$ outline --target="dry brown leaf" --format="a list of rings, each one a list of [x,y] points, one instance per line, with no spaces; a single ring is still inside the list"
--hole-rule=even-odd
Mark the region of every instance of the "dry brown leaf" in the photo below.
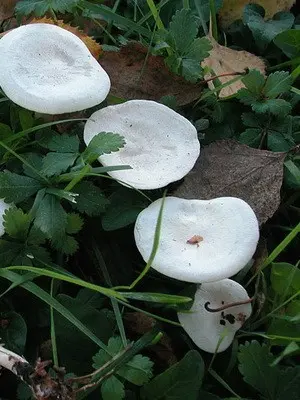
[[[74,27],[69,24],[65,23],[64,22],[63,20],[59,20],[55,21],[54,20],[50,18],[45,17],[38,19],[34,19],[29,22],[29,24],[38,23],[42,23],[56,25],[72,33],[81,39],[85,44],[88,48],[92,55],[93,55],[97,60],[102,52],[102,50],[100,44],[96,42],[93,38],[89,36],[78,28],[79,27]]]
[[[210,56],[204,60],[201,64],[202,67],[209,67],[217,76],[225,74],[232,74],[232,75],[220,77],[219,81],[224,84],[234,79],[234,73],[243,73],[246,68],[259,70],[263,74],[265,74],[265,64],[260,58],[246,51],[237,51],[224,46],[219,45],[212,37],[208,37],[213,47],[210,52]],[[219,97],[227,97],[233,95],[240,89],[244,87],[244,85],[241,80],[237,80],[237,81],[228,86],[223,88],[219,93]],[[213,77],[213,73],[209,72],[203,76],[206,79]],[[214,89],[214,85],[212,81],[207,84],[212,91]]]
[[[18,0],[1,0],[0,7],[0,23],[4,20],[13,16],[15,6]]]
[[[163,57],[157,56],[149,55],[145,64],[145,59],[147,55],[147,48],[136,42],[131,42],[126,46],[122,47],[119,52],[104,52],[103,56],[99,61],[109,75],[112,83],[111,92],[112,95],[130,100],[133,99],[140,99],[159,100],[162,96],[171,95],[175,97],[179,106],[185,105],[199,98],[201,91],[201,86],[189,83],[182,78],[171,73],[165,65]]]
[[[279,153],[251,148],[245,145],[232,140],[224,140],[213,143],[208,146],[203,148],[200,156],[193,170],[186,176],[184,181],[174,194],[176,196],[188,199],[210,199],[218,197],[227,196],[238,197],[248,202],[255,212],[261,225],[272,217],[280,205],[280,189],[282,184],[283,174],[283,164],[286,153]]]
[[[221,25],[224,28],[228,27],[232,23],[236,20],[242,19],[243,15],[243,10],[245,5],[253,3],[258,4],[264,7],[266,13],[265,18],[268,19],[270,18],[278,12],[283,11],[289,11],[295,2],[295,0],[225,0],[222,7],[219,12],[219,17]]]

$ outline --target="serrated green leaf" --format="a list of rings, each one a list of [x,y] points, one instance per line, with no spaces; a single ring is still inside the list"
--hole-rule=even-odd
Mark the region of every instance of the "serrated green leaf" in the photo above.
[[[200,64],[197,60],[184,58],[182,61],[181,68],[181,74],[186,80],[194,83],[203,76],[202,75],[203,70]]]
[[[111,376],[105,380],[102,385],[101,388],[102,399],[105,400],[121,400],[125,398],[125,391],[123,383],[120,380],[114,376]]]
[[[42,155],[35,153],[26,153],[28,154],[23,154],[22,157],[33,167],[38,171],[41,171],[42,167],[42,159],[43,159]],[[30,168],[27,165],[23,164],[23,170],[26,175],[37,180],[41,180],[41,179],[40,175],[36,173]]]
[[[0,172],[0,198],[4,199],[8,203],[12,203],[16,204],[28,198],[37,192],[42,187],[41,183],[34,179],[6,171],[4,172]]]
[[[195,17],[190,10],[186,9],[181,9],[183,10],[179,10],[175,13],[169,26],[169,32],[173,40],[176,47],[177,52],[182,55],[187,51],[192,43],[196,37],[198,29],[197,23]]]
[[[72,204],[72,206],[82,213],[85,213],[90,216],[94,216],[101,215],[105,210],[109,202],[105,197],[101,189],[96,186],[90,182],[86,181],[80,183],[74,187],[73,191],[80,195],[76,199],[76,204]]]
[[[150,380],[152,376],[152,368],[154,363],[147,357],[146,357],[139,354],[135,356],[125,366],[120,368],[117,373],[119,375],[128,381],[138,386],[142,386]]]
[[[287,114],[291,111],[291,104],[285,100],[281,99],[268,99],[270,100],[260,101],[256,101],[251,104],[253,111],[257,112],[258,113],[271,113],[271,114],[283,116]]]
[[[44,175],[49,177],[52,176],[58,175],[63,172],[64,172],[70,167],[73,165],[77,157],[77,154],[73,153],[59,153],[49,152],[43,159],[42,169],[41,171]]]
[[[125,141],[123,137],[117,133],[107,132],[101,132],[92,138],[92,139],[85,150],[82,154],[82,156],[85,162],[90,163],[94,162],[99,157],[104,154],[109,154],[117,151],[125,145]]]
[[[61,205],[57,197],[49,194],[46,194],[39,205],[35,215],[34,226],[41,230],[51,241],[60,240],[65,236],[65,232],[67,223],[67,214]]]
[[[300,56],[300,30],[294,29],[290,29],[292,30],[287,30],[280,33],[274,38],[274,42],[276,45],[278,47],[283,51],[286,56],[292,59]]]
[[[5,228],[6,233],[11,237],[15,239],[21,240],[25,240],[27,237],[29,227],[32,219],[30,215],[24,213],[22,210],[15,207],[11,207],[5,211],[4,217],[4,222],[3,224]]]
[[[243,113],[241,116],[242,121],[245,126],[253,128],[259,128],[260,126],[259,121],[256,114],[249,112],[251,113]]]
[[[35,264],[38,264],[39,260],[40,260],[46,263],[50,263],[51,261],[51,257],[47,249],[36,244],[32,244],[34,245],[29,245],[26,249],[26,255],[30,257],[26,257],[28,258],[33,257],[32,260],[37,259],[37,263]]]
[[[8,266],[10,266],[15,258],[19,256],[23,252],[24,248],[24,245],[19,243],[14,242],[10,242],[6,240],[1,239],[0,242],[0,267],[2,268]]]
[[[249,71],[249,73],[242,78],[242,81],[248,90],[254,95],[260,95],[263,88],[265,84],[265,79],[261,72],[255,69]]]
[[[41,16],[52,10],[56,12],[64,13],[67,12],[71,12],[74,8],[79,2],[81,0],[22,0],[17,3],[16,7],[16,11],[19,16],[28,15],[33,13],[37,16]]]
[[[275,98],[281,94],[289,91],[291,87],[293,80],[291,76],[288,72],[282,71],[276,71],[276,72],[269,75],[267,79],[264,87],[262,91],[263,94],[270,99],[274,99]]]
[[[204,363],[199,353],[191,349],[181,361],[175,364],[161,374],[157,376],[149,383],[144,386],[141,391],[142,399],[147,400],[181,400],[186,398],[188,392],[188,400],[197,400],[199,390],[202,384],[202,380],[204,375]]]
[[[300,270],[296,267],[288,263],[281,262],[283,263],[273,263],[271,273],[271,284],[273,289],[277,294],[281,295],[285,294],[286,295],[292,295],[300,290]]]
[[[270,131],[267,136],[267,146],[269,150],[276,152],[280,152],[289,151],[295,144],[292,137],[284,136],[284,134],[280,132],[272,131]]]
[[[78,136],[74,135],[69,135],[65,133],[61,134],[62,135],[52,133],[50,136],[48,133],[48,135],[44,137],[40,143],[42,146],[47,148],[53,152],[66,153],[78,153],[79,149],[79,140]]]
[[[261,139],[261,129],[253,128],[249,128],[240,134],[239,138],[239,142],[247,145],[253,147],[258,147],[259,144]]]
[[[12,351],[18,354],[23,354],[25,346],[27,333],[27,328],[26,323],[22,316],[14,311],[4,313],[0,313],[0,318],[8,321],[8,325],[4,327],[0,326],[0,334],[1,340],[6,346],[8,348]]]
[[[59,251],[67,255],[71,255],[75,253],[79,249],[79,245],[77,241],[74,237],[69,235],[65,235],[60,239],[54,239],[51,243],[54,248]]]
[[[212,46],[210,42],[207,38],[203,37],[201,38],[197,38],[192,42],[190,46],[187,50],[184,57],[189,58],[198,61],[199,63],[209,56],[209,53],[212,48]]]
[[[35,226],[33,225],[30,230],[28,236],[27,241],[29,244],[40,245],[40,244],[44,244],[47,238],[43,232]]]
[[[276,399],[276,395],[277,383],[279,375],[279,371],[277,367],[272,367],[270,366],[275,359],[275,357],[270,353],[269,348],[266,344],[261,345],[258,341],[251,341],[253,342],[248,342],[244,345],[239,345],[238,361],[239,359],[239,369],[245,381],[246,382],[260,392],[262,395],[271,400]]]
[[[71,234],[75,234],[79,232],[82,228],[84,222],[80,215],[75,213],[69,213],[67,216],[67,220],[66,233]]]

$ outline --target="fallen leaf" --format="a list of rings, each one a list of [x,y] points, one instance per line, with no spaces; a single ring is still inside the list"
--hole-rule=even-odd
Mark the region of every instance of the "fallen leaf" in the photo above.
[[[282,184],[283,174],[283,164],[286,153],[281,153],[255,149],[239,143],[233,140],[225,140],[215,142],[203,148],[200,156],[193,170],[186,176],[184,181],[173,194],[176,196],[188,199],[210,199],[218,197],[227,196],[237,197],[243,199],[252,207],[255,212],[260,224],[262,224],[272,217],[278,208],[280,203],[280,189]]]
[[[242,19],[243,15],[243,10],[245,5],[253,3],[260,5],[266,10],[265,19],[269,19],[278,12],[283,11],[289,11],[295,2],[295,0],[227,0],[223,2],[223,5],[219,12],[219,18],[222,28],[226,28],[232,23],[236,20]]]
[[[9,18],[13,16],[15,6],[18,0],[2,0],[0,6],[0,23],[2,23],[2,21]]]
[[[133,99],[145,99],[159,101],[161,97],[169,95],[175,96],[178,106],[185,105],[199,98],[202,89],[200,85],[189,83],[182,78],[171,73],[165,65],[163,57],[155,56],[149,54],[147,58],[147,48],[137,42],[130,42],[118,52],[105,52],[100,60],[100,63],[109,75],[112,83],[111,92],[113,96],[124,98],[128,100]]]
[[[204,60],[201,64],[202,67],[208,67],[218,76],[224,74],[232,74],[232,75],[220,77],[219,80],[222,84],[226,83],[234,79],[234,74],[244,72],[246,68],[259,70],[263,74],[265,74],[265,64],[260,58],[246,51],[237,51],[224,46],[219,45],[212,37],[208,37],[213,47],[210,52],[210,56]],[[245,86],[240,79],[230,85],[222,89],[219,93],[219,97],[227,97],[232,95]],[[214,76],[210,71],[204,75],[204,79],[209,79]],[[212,91],[215,87],[212,81],[207,84]]]

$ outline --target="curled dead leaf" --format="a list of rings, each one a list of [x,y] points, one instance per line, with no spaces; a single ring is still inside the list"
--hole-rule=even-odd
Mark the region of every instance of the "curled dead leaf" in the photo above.
[[[236,20],[242,19],[243,15],[243,10],[245,5],[253,3],[260,5],[264,8],[266,13],[265,18],[268,19],[270,18],[278,12],[283,11],[289,11],[295,2],[295,0],[227,0],[223,2],[223,5],[219,12],[219,17],[221,25],[224,29]]]
[[[239,143],[233,140],[223,140],[215,142],[208,146],[203,148],[201,155],[192,171],[186,176],[184,181],[173,194],[176,196],[188,199],[211,199],[217,197],[227,196],[238,197],[246,201],[254,210],[261,225],[272,217],[280,205],[280,192],[283,176],[283,164],[286,153],[281,153],[255,149]]]
[[[101,58],[100,63],[109,75],[112,83],[111,92],[113,96],[124,98],[128,100],[137,99],[159,100],[164,96],[171,95],[175,97],[178,106],[185,105],[199,98],[202,90],[201,85],[197,84],[191,84],[180,77],[171,73],[165,65],[163,57],[148,54],[148,49],[138,42],[132,42],[121,48],[119,52],[105,52]]]
[[[228,76],[219,77],[219,81],[224,84],[230,81],[234,78],[233,74],[242,73],[247,69],[257,69],[263,74],[265,74],[265,64],[260,58],[246,51],[237,51],[224,46],[219,45],[212,37],[208,37],[213,47],[210,52],[210,56],[205,59],[201,64],[202,68],[207,67],[212,71],[207,73],[204,76],[206,80],[213,77],[212,70],[216,76],[228,74]],[[219,95],[222,98],[230,96],[234,94],[244,86],[241,80],[238,80],[220,90]],[[215,87],[212,81],[207,84],[212,91]]]

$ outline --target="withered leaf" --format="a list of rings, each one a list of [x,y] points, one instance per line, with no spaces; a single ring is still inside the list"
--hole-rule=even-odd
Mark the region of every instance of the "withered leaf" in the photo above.
[[[4,20],[13,16],[15,6],[18,0],[1,0],[0,7],[0,23]]]
[[[224,46],[219,45],[212,37],[208,37],[213,47],[210,51],[210,56],[205,59],[201,64],[203,68],[206,66],[210,68],[217,76],[224,74],[244,73],[246,69],[257,69],[263,74],[265,74],[265,64],[260,58],[246,51],[237,51]],[[219,97],[227,97],[237,93],[237,91],[243,87],[245,87],[240,79],[229,85],[223,88],[219,93]],[[222,85],[234,79],[234,76],[228,76],[218,77]],[[213,76],[211,72],[209,72],[204,75],[205,79],[209,79]],[[214,89],[214,85],[211,80],[208,84],[210,89]]]
[[[280,203],[280,189],[282,184],[283,174],[283,163],[286,154],[262,150],[255,149],[239,143],[233,140],[224,140],[215,142],[203,148],[199,158],[193,170],[186,176],[184,181],[175,192],[174,195],[180,197],[188,199],[210,199],[225,196],[239,197],[248,203],[254,210],[261,225],[272,217],[278,208]]]
[[[109,75],[112,83],[111,92],[113,96],[124,98],[127,100],[138,99],[159,100],[161,97],[169,95],[175,96],[178,106],[185,105],[199,98],[201,91],[201,86],[198,84],[192,84],[186,81],[182,78],[171,73],[165,65],[163,57],[155,56],[149,54],[147,58],[147,48],[137,42],[130,42],[118,52],[105,52],[101,58],[100,63]]]
[[[260,5],[266,10],[265,19],[268,19],[275,15],[277,12],[284,11],[289,11],[293,5],[297,0],[227,0],[223,2],[223,5],[219,12],[219,17],[222,27],[225,28],[235,21],[235,20],[242,19],[243,15],[243,10],[245,5],[253,3]]]

